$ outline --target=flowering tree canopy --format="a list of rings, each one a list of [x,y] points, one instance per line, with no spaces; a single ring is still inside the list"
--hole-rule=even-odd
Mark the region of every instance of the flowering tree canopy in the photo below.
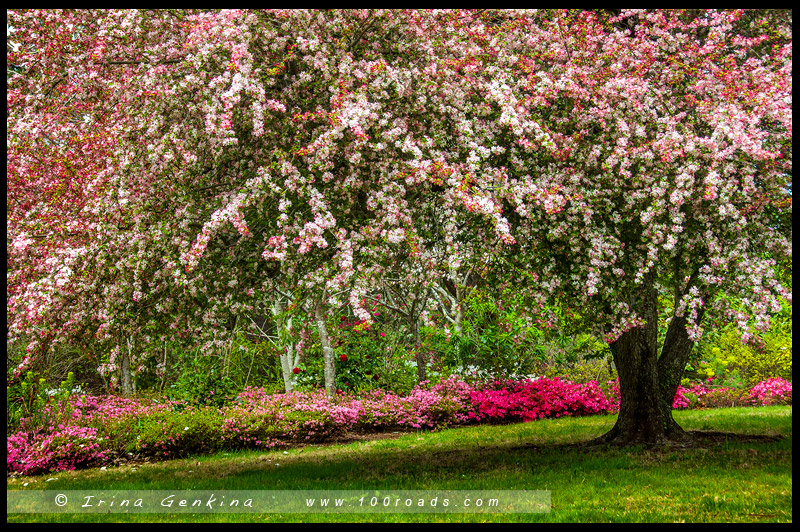
[[[141,11],[13,11],[7,16],[13,32],[7,62],[16,67],[7,90],[7,224],[9,337],[30,337],[29,357],[57,342],[92,339],[119,346],[123,335],[138,334],[143,341],[177,333],[219,341],[229,318],[261,304],[275,283],[298,287],[333,306],[348,301],[360,319],[371,319],[360,302],[395,260],[413,260],[444,273],[465,257],[489,253],[534,284],[540,304],[565,296],[586,313],[612,347],[621,382],[621,419],[610,436],[627,441],[655,441],[683,435],[669,412],[690,348],[712,313],[735,321],[746,335],[751,325],[764,328],[789,292],[776,280],[776,258],[791,256],[791,235],[779,223],[791,208],[791,13],[751,11],[241,11]],[[660,355],[656,346],[659,291],[673,298],[671,323]]]

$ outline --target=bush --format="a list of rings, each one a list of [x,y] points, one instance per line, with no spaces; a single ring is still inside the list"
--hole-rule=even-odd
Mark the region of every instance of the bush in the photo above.
[[[385,332],[381,330],[380,317],[372,326],[345,315],[340,315],[330,329],[331,339],[335,353],[336,377],[336,388],[344,391],[360,393],[375,389],[381,389],[400,394],[409,393],[417,383],[413,358],[402,336],[402,331]],[[324,369],[321,349],[318,342],[307,346],[304,350],[304,360],[299,366],[296,390],[313,392],[324,386]],[[380,306],[376,304],[372,313],[378,312]]]
[[[785,305],[782,311],[774,317],[770,330],[754,337],[753,343],[744,343],[735,329],[726,329],[710,335],[702,341],[695,362],[688,369],[689,376],[701,379],[709,377],[726,378],[732,376],[739,376],[746,386],[753,386],[758,383],[773,378],[780,378],[791,381],[792,375],[792,317],[790,305]]]
[[[224,371],[223,362],[221,358],[213,355],[192,357],[191,355],[183,355],[183,364],[186,368],[175,383],[171,385],[168,395],[171,399],[194,405],[207,405],[220,406],[235,396],[238,389],[237,384]]]
[[[736,373],[750,386],[767,379],[776,377],[785,378],[791,378],[792,371],[791,348],[791,340],[787,346],[783,338],[770,336],[761,348],[741,341],[736,331],[730,330],[723,333],[714,345],[710,346],[703,354],[707,359],[705,369],[708,375],[713,372],[713,376],[726,376]]]
[[[282,445],[280,441],[274,438],[274,416],[259,409],[255,410],[250,408],[235,407],[224,410],[220,439],[224,447],[232,449],[261,448],[266,449]]]
[[[544,346],[545,334],[534,319],[522,314],[518,309],[523,308],[521,293],[510,288],[496,296],[486,289],[476,288],[471,291],[462,304],[465,309],[460,335],[441,327],[425,327],[422,331],[426,339],[424,348],[435,358],[434,370],[446,375],[455,375],[472,380],[504,378],[524,378],[535,373],[544,360]]]
[[[250,388],[241,393],[237,398],[237,405],[233,409],[246,409],[254,413],[246,416],[251,422],[246,422],[244,426],[258,427],[258,434],[265,440],[272,438],[293,441],[314,441],[336,436],[350,429],[357,422],[357,411],[345,403],[341,404],[335,399],[330,401],[323,391],[307,392],[294,392],[287,394],[268,395],[261,389]],[[231,427],[235,427],[240,423],[233,421]]]
[[[783,379],[777,378],[769,379],[754,386],[750,391],[749,396],[752,402],[757,405],[792,404],[792,384]]]
[[[190,406],[181,412],[167,411],[156,412],[138,418],[137,429],[137,436],[135,442],[127,447],[126,451],[146,455],[169,457],[181,457],[189,454],[212,451],[219,448],[222,417],[217,409],[209,408],[199,408]]]
[[[549,417],[559,417],[567,415],[585,415],[613,412],[616,406],[603,392],[596,382],[578,384],[558,379],[551,380],[542,378],[534,381],[498,381],[483,390],[475,390],[470,395],[470,400],[475,406],[476,412],[474,416],[476,420],[486,419],[495,422],[503,423],[534,420]]]
[[[71,416],[71,407],[70,396],[80,391],[80,386],[75,386],[73,373],[69,373],[66,380],[61,382],[58,388],[49,388],[44,378],[36,379],[36,373],[29,371],[19,385],[7,385],[7,433],[12,432],[20,428],[30,431],[34,431],[63,423],[67,424]]]
[[[567,362],[551,366],[547,368],[542,372],[542,376],[551,379],[559,378],[560,380],[578,383],[587,383],[592,381],[603,382],[617,378],[617,374],[610,361],[610,357],[604,358],[595,358],[587,359],[582,357],[578,360],[571,363]]]
[[[96,429],[91,427],[65,426],[61,425],[51,432],[19,432],[7,437],[7,471],[30,475],[53,471],[72,470],[82,467],[87,467],[104,462],[108,455],[108,450],[101,442]]]

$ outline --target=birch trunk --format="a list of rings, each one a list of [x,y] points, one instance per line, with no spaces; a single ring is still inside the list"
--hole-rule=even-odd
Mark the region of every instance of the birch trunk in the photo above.
[[[327,397],[333,397],[336,392],[334,353],[327,330],[324,309],[324,304],[321,300],[315,307],[315,319],[319,335],[323,353],[325,389]]]

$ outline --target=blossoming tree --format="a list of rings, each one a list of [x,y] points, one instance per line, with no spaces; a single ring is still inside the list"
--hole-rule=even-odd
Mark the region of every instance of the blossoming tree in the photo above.
[[[348,300],[359,319],[371,319],[360,303],[394,257],[426,258],[434,247],[460,257],[467,241],[473,255],[490,253],[536,282],[539,304],[565,297],[593,321],[610,345],[620,377],[621,412],[606,441],[651,443],[686,437],[671,415],[671,406],[689,351],[702,332],[702,321],[714,313],[735,321],[746,335],[750,325],[764,328],[788,293],[775,278],[775,257],[791,255],[791,237],[775,223],[791,206],[791,13],[714,11],[531,12],[457,11],[277,11],[17,11],[8,13],[17,46],[7,60],[21,69],[8,80],[8,336],[30,336],[29,356],[36,356],[55,342],[84,339],[119,347],[121,334],[142,336],[136,346],[173,334],[201,336],[210,344],[222,342],[230,317],[250,311],[279,282],[317,295],[317,322],[326,308]],[[461,223],[476,235],[462,242],[430,238],[431,204],[440,211],[442,224]],[[674,303],[664,346],[657,346],[658,291],[670,293]],[[452,259],[435,266],[446,272]]]

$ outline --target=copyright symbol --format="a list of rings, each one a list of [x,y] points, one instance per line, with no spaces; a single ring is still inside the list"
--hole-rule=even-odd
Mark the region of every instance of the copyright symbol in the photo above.
[[[60,507],[62,507],[66,505],[68,501],[68,499],[66,495],[62,494],[58,494],[55,498],[55,504]]]

